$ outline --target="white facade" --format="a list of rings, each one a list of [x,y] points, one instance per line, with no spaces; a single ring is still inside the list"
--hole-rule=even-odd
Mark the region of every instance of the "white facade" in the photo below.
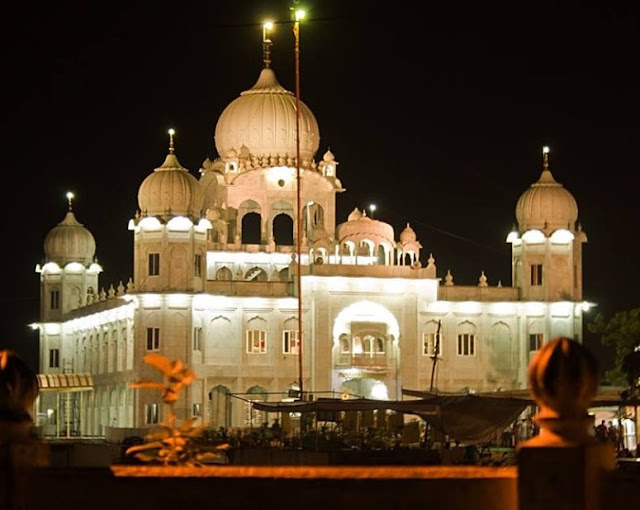
[[[160,377],[141,360],[150,350],[183,361],[197,373],[197,380],[184,393],[176,410],[179,420],[196,415],[213,426],[237,427],[260,423],[242,399],[282,400],[302,377],[304,391],[319,397],[346,393],[372,398],[402,399],[402,388],[448,391],[493,391],[525,388],[529,359],[539,344],[561,334],[582,340],[582,244],[587,239],[577,222],[576,200],[550,174],[546,151],[541,177],[517,199],[518,228],[507,240],[512,246],[512,286],[490,287],[482,273],[474,285],[456,285],[451,275],[439,275],[433,256],[423,268],[419,260],[421,246],[409,224],[397,238],[391,226],[356,209],[341,224],[336,217],[336,194],[344,191],[338,178],[338,162],[329,150],[316,162],[320,136],[315,118],[304,104],[300,110],[301,157],[299,181],[296,160],[294,96],[279,85],[272,70],[265,65],[255,86],[233,101],[221,115],[215,134],[218,159],[204,161],[198,180],[179,164],[171,141],[168,159],[140,184],[139,211],[129,224],[133,234],[133,277],[129,284],[97,293],[100,268],[95,262],[94,239],[69,210],[52,241],[45,241],[45,260],[37,269],[41,278],[40,372],[47,374],[90,373],[94,392],[60,406],[55,393],[41,393],[40,412],[53,408],[74,435],[104,435],[107,427],[144,427],[163,420],[163,409],[158,393],[127,387],[134,380]],[[299,322],[295,255],[300,231],[303,359],[301,374],[297,343]],[[434,340],[440,322],[441,337],[436,367],[432,377]]]

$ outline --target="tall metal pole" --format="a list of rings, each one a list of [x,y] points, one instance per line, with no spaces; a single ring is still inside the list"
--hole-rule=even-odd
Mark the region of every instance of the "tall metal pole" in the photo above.
[[[293,31],[295,40],[295,93],[296,115],[296,186],[297,190],[296,209],[296,241],[297,255],[296,259],[297,277],[296,281],[298,298],[298,363],[300,400],[303,400],[303,336],[302,303],[301,266],[302,237],[301,204],[300,132],[300,62],[299,19],[296,11],[294,21]]]
[[[434,381],[436,366],[438,355],[440,339],[441,320],[439,320],[438,323],[436,335],[434,341],[434,345],[433,349],[434,351],[432,355],[432,367],[430,383],[430,387],[429,391],[432,392],[434,387]]]

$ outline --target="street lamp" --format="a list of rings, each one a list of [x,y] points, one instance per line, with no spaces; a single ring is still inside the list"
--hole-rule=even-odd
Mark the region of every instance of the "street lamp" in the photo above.
[[[374,217],[374,212],[376,211],[377,207],[375,204],[370,204],[369,207],[370,211],[370,215],[373,220]]]
[[[296,172],[297,194],[296,205],[297,213],[296,217],[297,229],[296,238],[297,258],[296,262],[297,274],[298,316],[298,360],[299,386],[301,401],[303,397],[303,333],[302,310],[301,262],[301,240],[302,234],[301,223],[301,195],[300,140],[300,22],[305,16],[305,10],[295,8],[294,11],[294,20],[293,31],[295,42],[294,50],[295,62],[295,93],[296,115]]]

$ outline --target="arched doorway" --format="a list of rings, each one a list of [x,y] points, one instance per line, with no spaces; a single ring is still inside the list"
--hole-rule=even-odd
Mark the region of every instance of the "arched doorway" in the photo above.
[[[394,315],[385,306],[369,301],[359,301],[344,308],[337,316],[333,324],[332,371],[332,390],[342,393],[346,392],[359,397],[378,399],[400,398],[399,367],[400,355],[399,340],[399,325]]]
[[[232,402],[230,389],[223,385],[216,385],[209,393],[209,420],[212,427],[217,428],[221,427],[228,428],[232,426]]]

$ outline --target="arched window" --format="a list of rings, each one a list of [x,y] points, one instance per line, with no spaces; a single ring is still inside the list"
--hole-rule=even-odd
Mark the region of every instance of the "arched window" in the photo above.
[[[363,352],[366,354],[372,354],[374,349],[374,337],[370,335],[365,335],[363,339]]]
[[[288,214],[283,213],[276,215],[273,221],[273,236],[276,245],[285,246],[293,246],[294,242],[293,225],[293,220]]]
[[[458,356],[475,356],[477,351],[476,326],[467,321],[458,326],[457,353]]]
[[[242,225],[241,229],[242,235],[241,244],[261,244],[261,215],[256,212],[249,212],[242,217]]]
[[[351,350],[350,347],[349,337],[345,334],[344,334],[340,336],[340,352],[344,354],[350,353]]]
[[[363,348],[362,339],[358,336],[354,336],[352,340],[352,350],[353,354],[362,354],[363,352]]]

